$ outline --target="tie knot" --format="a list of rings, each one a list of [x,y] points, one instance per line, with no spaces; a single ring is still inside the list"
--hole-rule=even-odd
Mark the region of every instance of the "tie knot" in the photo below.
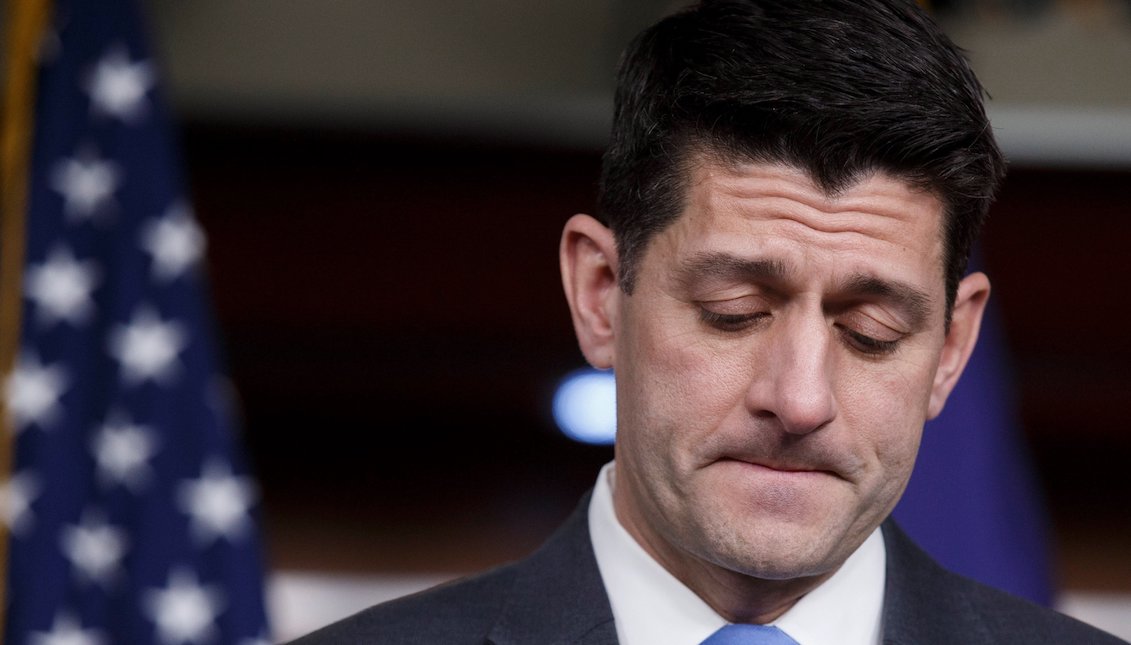
[[[773,626],[748,624],[730,624],[719,629],[706,639],[700,645],[798,645],[796,641],[778,628]]]

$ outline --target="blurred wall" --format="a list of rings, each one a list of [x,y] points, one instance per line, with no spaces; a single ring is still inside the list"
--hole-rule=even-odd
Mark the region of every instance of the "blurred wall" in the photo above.
[[[328,0],[148,0],[175,99],[185,115],[197,118],[228,118],[307,123],[358,124],[381,129],[437,133],[486,133],[490,136],[594,147],[603,145],[608,122],[612,73],[618,54],[633,34],[677,3],[661,0],[549,0],[529,3],[516,0]],[[1029,162],[1102,160],[1126,165],[1131,158],[1131,10],[1121,0],[999,1],[963,3],[939,16],[956,42],[965,48],[994,100],[995,124],[1013,158]]]

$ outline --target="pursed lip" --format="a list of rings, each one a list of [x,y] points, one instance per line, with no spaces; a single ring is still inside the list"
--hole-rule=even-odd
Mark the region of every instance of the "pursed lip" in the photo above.
[[[836,472],[827,468],[812,465],[761,459],[753,459],[740,457],[724,456],[719,459],[720,462],[735,462],[744,465],[751,466],[781,473],[802,475],[807,474],[821,474],[838,476]]]

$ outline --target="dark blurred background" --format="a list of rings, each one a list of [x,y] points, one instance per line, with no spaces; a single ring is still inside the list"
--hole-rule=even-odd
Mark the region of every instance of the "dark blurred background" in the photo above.
[[[149,0],[147,4],[181,129],[194,206],[209,238],[209,265],[220,330],[242,405],[248,450],[262,487],[268,558],[276,570],[460,573],[519,556],[535,546],[572,508],[612,449],[575,444],[558,433],[549,414],[552,391],[563,374],[582,365],[559,284],[556,250],[561,226],[571,214],[593,210],[597,174],[611,107],[612,68],[629,37],[670,4],[652,0],[508,1],[303,1]],[[934,7],[957,43],[966,48],[992,96],[994,128],[1014,164],[982,244],[1020,393],[1020,416],[1052,518],[1057,576],[1062,588],[1131,592],[1131,435],[1127,409],[1131,386],[1131,324],[1128,187],[1131,183],[1131,14],[1125,1],[947,3]]]

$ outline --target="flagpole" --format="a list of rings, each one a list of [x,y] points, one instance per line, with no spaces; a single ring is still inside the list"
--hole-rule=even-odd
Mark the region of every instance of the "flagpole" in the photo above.
[[[6,7],[7,42],[4,103],[0,125],[0,229],[0,374],[7,375],[12,372],[20,338],[21,304],[21,288],[25,242],[28,172],[34,123],[33,119],[37,57],[51,7],[51,0],[8,0]],[[0,482],[6,482],[11,474],[14,434],[7,411],[5,397],[0,395]],[[7,597],[8,526],[0,521],[0,640],[4,632]]]

